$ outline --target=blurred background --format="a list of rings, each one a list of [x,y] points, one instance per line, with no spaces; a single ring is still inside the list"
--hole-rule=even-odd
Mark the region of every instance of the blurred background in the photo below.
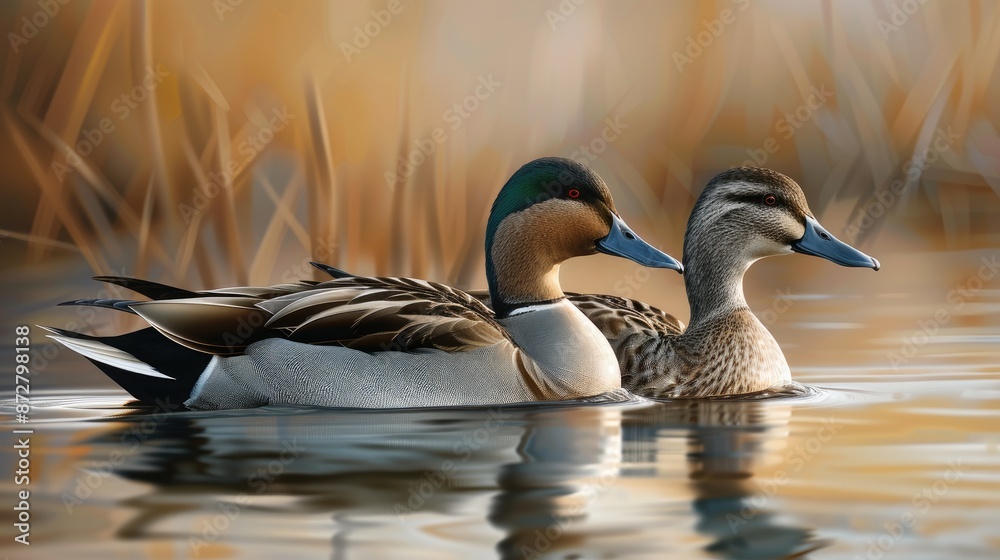
[[[48,325],[101,335],[137,328],[133,315],[56,304],[78,298],[135,296],[90,280],[98,274],[136,276],[193,289],[323,278],[308,262],[315,259],[361,274],[417,276],[468,288],[485,288],[483,242],[486,219],[495,193],[519,165],[543,155],[569,156],[595,168],[609,184],[621,213],[643,238],[680,258],[686,219],[701,189],[717,172],[743,164],[767,166],[795,178],[825,228],[882,261],[882,270],[847,269],[803,254],[764,260],[746,274],[747,301],[782,346],[795,379],[818,390],[808,400],[670,402],[642,408],[569,406],[549,411],[525,407],[416,515],[388,515],[459,442],[483,430],[482,411],[444,410],[394,414],[267,408],[230,414],[128,415],[127,395],[85,360],[32,330],[32,538],[37,558],[228,557],[315,555],[480,558],[506,549],[511,557],[558,513],[572,506],[577,526],[551,549],[552,557],[755,558],[812,558],[882,557],[886,538],[898,558],[996,558],[1000,491],[1000,71],[1000,3],[984,0],[485,1],[24,0],[0,2],[0,151],[4,194],[0,212],[0,363],[13,364],[14,325]],[[682,276],[603,255],[571,260],[561,269],[564,289],[639,298],[688,320]],[[241,491],[255,496],[232,527],[203,551],[188,539],[202,538]],[[305,454],[259,496],[252,482],[298,437]],[[579,499],[600,473],[619,473],[591,505]],[[903,514],[920,518],[902,537],[888,528]],[[913,499],[930,488],[937,494],[929,511]],[[831,421],[840,434],[828,444],[821,430]],[[961,482],[948,478],[953,459],[961,468]],[[13,476],[0,485],[13,504]],[[0,461],[14,466],[13,446]]]
[[[378,0],[345,2],[236,0],[149,2],[3,2],[0,12],[7,39],[0,82],[3,99],[0,151],[4,173],[2,237],[4,326],[27,321],[106,332],[129,327],[129,317],[52,307],[64,299],[119,295],[88,279],[97,273],[137,276],[193,289],[323,278],[307,261],[319,260],[357,273],[424,277],[470,289],[485,287],[483,241],[486,218],[494,195],[516,167],[539,156],[560,155],[586,162],[605,178],[623,215],[650,242],[679,257],[686,218],[701,188],[715,173],[743,163],[781,170],[799,182],[825,227],[883,261],[883,272],[848,270],[806,257],[770,259],[748,273],[747,291],[754,310],[778,309],[784,293],[830,292],[908,295],[942,304],[949,286],[975,272],[983,255],[1000,246],[1000,7],[993,2],[738,0],[683,2],[568,0],[504,2]],[[565,289],[637,297],[688,318],[682,279],[672,272],[643,270],[629,261],[600,256],[574,260],[562,269]],[[779,321],[772,322],[778,340],[788,340]]]

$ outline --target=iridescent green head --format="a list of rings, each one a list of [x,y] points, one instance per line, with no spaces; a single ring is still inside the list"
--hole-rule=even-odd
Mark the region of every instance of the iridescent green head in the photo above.
[[[494,308],[502,318],[516,308],[564,297],[557,281],[558,265],[569,258],[602,252],[630,259],[645,266],[683,270],[680,262],[651,246],[634,234],[617,213],[609,190],[600,176],[588,167],[570,159],[549,157],[532,161],[516,171],[502,188],[492,208],[487,227],[486,242],[487,274]]]

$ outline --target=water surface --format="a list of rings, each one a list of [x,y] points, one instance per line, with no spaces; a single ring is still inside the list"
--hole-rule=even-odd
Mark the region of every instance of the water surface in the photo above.
[[[166,413],[123,406],[129,400],[82,360],[62,355],[44,372],[48,379],[88,376],[94,390],[50,388],[35,394],[31,548],[3,545],[14,558],[234,558],[238,557],[421,558],[899,558],[903,559],[996,558],[1000,552],[1000,452],[1000,367],[998,361],[1000,286],[987,282],[958,305],[947,298],[951,288],[977,270],[958,269],[919,299],[903,278],[893,286],[854,284],[808,294],[799,289],[769,323],[787,353],[795,378],[809,389],[800,395],[770,398],[656,402],[620,396],[595,402],[496,408],[366,411],[287,407],[217,413]],[[941,308],[950,315],[931,335],[918,335]],[[3,477],[5,496],[15,490],[10,478]],[[11,449],[4,449],[4,464],[13,464]]]

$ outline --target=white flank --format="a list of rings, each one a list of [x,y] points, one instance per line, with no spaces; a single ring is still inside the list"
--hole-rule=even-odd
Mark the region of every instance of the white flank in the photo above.
[[[203,387],[211,375],[214,367],[221,358],[222,357],[216,355],[212,357],[209,363],[200,375],[190,393],[189,398],[193,400],[197,399]]]

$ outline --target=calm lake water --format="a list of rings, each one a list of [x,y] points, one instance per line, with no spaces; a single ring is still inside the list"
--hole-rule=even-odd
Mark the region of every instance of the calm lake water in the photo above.
[[[768,279],[781,278],[787,264],[770,265],[751,279],[763,289],[750,300],[784,348],[796,380],[807,387],[800,395],[751,400],[654,402],[617,395],[600,402],[485,409],[445,409],[383,412],[281,407],[222,413],[171,413],[122,407],[129,399],[86,362],[63,353],[44,373],[46,380],[85,378],[93,389],[61,389],[49,383],[33,395],[31,547],[15,546],[9,522],[2,554],[14,558],[457,558],[838,558],[901,559],[998,558],[1000,547],[1000,278],[980,275],[980,262],[990,252],[971,252],[896,263],[906,273],[877,274],[817,266],[815,283],[796,279],[788,291],[768,300]],[[2,481],[9,520],[15,488],[11,476]],[[10,446],[4,446],[3,465],[15,463]],[[7,427],[11,429],[9,400],[4,403]]]

